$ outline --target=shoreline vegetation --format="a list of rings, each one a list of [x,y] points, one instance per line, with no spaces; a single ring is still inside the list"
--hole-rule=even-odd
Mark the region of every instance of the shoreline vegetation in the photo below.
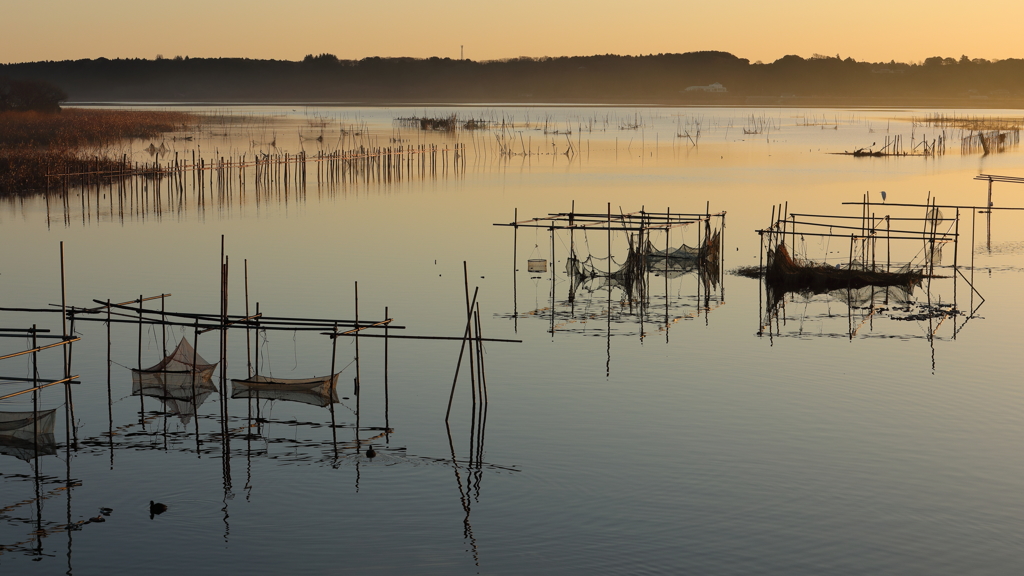
[[[61,86],[73,102],[194,103],[202,102],[400,104],[528,104],[796,106],[1024,108],[1024,59],[989,60],[968,58],[935,57],[916,63],[857,62],[851,58],[815,54],[809,58],[789,54],[771,63],[753,62],[722,51],[637,56],[601,55],[579,57],[525,58],[479,61],[438,58],[369,58],[345,61],[331,54],[309,55],[301,61],[219,58],[96,59],[0,64],[0,78],[42,80]]]
[[[68,108],[59,112],[21,111],[8,110],[0,112],[0,195],[43,190],[56,186],[78,183],[87,179],[91,172],[129,172],[134,168],[124,151],[131,140],[151,137],[184,129],[199,122],[199,117],[191,113],[173,111],[99,110]],[[50,182],[47,176],[53,174],[72,174],[71,181],[66,177]]]

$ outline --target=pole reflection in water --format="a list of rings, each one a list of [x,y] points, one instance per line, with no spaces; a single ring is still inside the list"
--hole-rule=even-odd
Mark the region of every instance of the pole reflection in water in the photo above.
[[[272,461],[274,466],[316,463],[335,469],[354,467],[354,492],[360,492],[368,469],[383,470],[399,464],[451,466],[456,474],[463,514],[464,534],[472,542],[474,563],[480,562],[470,517],[472,504],[480,502],[483,471],[518,472],[518,468],[498,466],[484,462],[489,399],[485,365],[484,342],[499,341],[482,337],[481,307],[475,296],[467,302],[467,327],[461,342],[463,353],[469,355],[471,398],[468,452],[459,460],[449,434],[451,458],[410,456],[404,447],[392,446],[390,351],[391,328],[391,319],[369,321],[360,319],[357,290],[355,321],[310,320],[297,324],[295,319],[273,319],[261,316],[257,303],[257,317],[235,319],[222,310],[217,316],[168,312],[162,302],[168,294],[118,305],[104,299],[96,309],[70,308],[65,317],[106,323],[106,423],[101,434],[81,438],[77,458],[101,454],[109,471],[117,470],[116,451],[147,451],[159,458],[173,458],[175,452],[219,457],[221,465],[220,507],[223,542],[229,542],[232,535],[232,502],[235,496],[231,457],[246,458],[245,500],[252,503],[260,474],[259,460]],[[288,329],[328,330],[332,343],[331,376],[305,379],[283,379],[259,374],[261,322]],[[155,335],[165,356],[151,368],[143,368],[141,340],[136,351],[136,369],[125,368],[132,375],[130,393],[120,396],[127,379],[114,377],[112,326],[120,314],[130,314],[129,323],[159,325],[162,332],[174,325],[183,333],[177,347],[167,355],[162,336]],[[250,323],[257,328],[255,370],[249,370],[245,378],[232,381],[230,395],[225,381],[226,338],[221,340],[220,362],[210,364],[199,355],[199,335],[212,330],[224,334],[234,326],[250,329]],[[375,409],[364,415],[363,381],[363,330],[383,328],[383,411]],[[67,527],[89,524],[75,519],[71,502],[80,483],[71,476],[71,458],[67,458],[59,492],[67,493],[63,529],[67,529],[67,571],[71,573],[75,538]],[[323,421],[275,420],[269,416],[277,402],[297,403],[306,414],[317,408],[328,408]],[[347,405],[337,395],[338,376],[353,365],[354,406]],[[338,336],[353,336],[353,361],[336,373]],[[38,506],[30,549],[37,556],[46,555],[42,540],[47,529]],[[217,366],[222,367],[219,402],[215,414],[206,401],[219,391],[211,376]],[[129,421],[124,418],[130,403],[116,405],[131,396],[151,397],[160,403],[133,405]],[[43,443],[34,441],[33,480],[42,481],[38,456],[44,453]],[[256,404],[256,410],[232,411],[226,405],[234,399]],[[202,432],[199,420],[218,420],[219,431]],[[339,442],[337,428],[352,428],[351,441]],[[160,297],[160,310],[147,310],[142,302]],[[283,454],[271,453],[270,446],[289,446]],[[338,408],[350,409],[352,418],[339,417]],[[244,434],[245,446],[232,445],[239,434]],[[40,486],[35,486],[36,501],[45,496]],[[442,336],[411,336],[426,339],[450,339]],[[465,281],[468,287],[468,267],[464,265]]]
[[[709,209],[699,214],[661,213],[641,211],[613,216],[610,203],[606,214],[576,213],[573,203],[573,212],[497,225],[513,227],[514,233],[521,227],[546,227],[551,235],[551,272],[547,289],[549,302],[546,307],[519,313],[516,295],[517,276],[513,278],[513,312],[506,318],[545,318],[548,323],[548,332],[553,338],[560,334],[601,335],[605,338],[606,358],[606,377],[611,377],[612,335],[636,336],[641,342],[647,338],[648,326],[653,323],[669,343],[669,331],[676,322],[703,317],[707,327],[710,322],[710,313],[725,303],[722,242],[724,237],[725,212],[711,214]],[[556,273],[555,233],[563,230],[569,230],[569,249],[563,277]],[[607,232],[606,256],[578,252],[577,248],[589,250],[588,232]],[[685,232],[689,226],[696,226],[696,247],[685,244]],[[565,301],[557,298],[556,285],[564,279],[569,290]],[[664,293],[651,288],[651,277],[662,277]],[[624,249],[626,253],[623,264],[614,259],[614,249]],[[683,280],[692,274],[696,284],[691,290]],[[682,238],[673,238],[673,231],[684,233]]]

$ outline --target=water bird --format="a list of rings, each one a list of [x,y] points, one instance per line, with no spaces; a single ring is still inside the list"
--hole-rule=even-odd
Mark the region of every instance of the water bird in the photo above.
[[[372,459],[372,458],[376,457],[377,454],[371,445],[368,449],[367,448],[366,455],[367,457]]]
[[[100,512],[103,516],[109,516],[113,509],[108,507],[103,507],[99,508]]]
[[[161,503],[156,503],[151,500],[149,509],[150,511],[150,518],[153,519],[155,515],[163,514],[168,508],[165,504]]]

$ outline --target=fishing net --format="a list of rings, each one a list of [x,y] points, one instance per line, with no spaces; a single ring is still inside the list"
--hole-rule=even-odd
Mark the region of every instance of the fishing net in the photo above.
[[[948,240],[928,241],[928,248],[925,252],[925,264],[929,266],[940,266],[942,261],[942,250],[945,245],[951,241]]]
[[[648,257],[654,261],[665,260],[697,260],[701,249],[684,244],[677,248],[668,248],[665,250],[657,250],[652,243],[648,240]]]
[[[211,379],[217,363],[210,363],[197,354],[184,336],[174,351],[154,366],[142,370],[132,369],[132,395],[158,398],[162,401],[165,411],[179,416],[184,424],[188,423],[208,397],[216,388]]]
[[[589,255],[582,261],[573,254],[566,260],[566,273],[571,277],[582,279],[602,277],[615,275],[624,266],[611,257],[600,257]]]
[[[845,303],[854,308],[867,308],[886,304],[895,305],[905,305],[912,302],[913,287],[895,286],[863,286],[865,287],[834,290],[829,292],[830,296]]]
[[[208,362],[195,352],[194,348],[188,343],[187,339],[183,337],[174,351],[152,367],[139,370],[133,369],[133,378],[137,375],[142,375],[147,373],[176,372],[190,373],[194,370],[199,377],[210,378],[217,364]]]
[[[671,279],[677,278],[695,270],[699,261],[700,249],[684,244],[677,248],[670,248],[663,250],[656,250],[649,241],[647,261],[651,272],[661,276],[666,276]]]
[[[793,291],[809,291],[815,293],[821,293],[837,289],[871,286],[902,286],[910,289],[922,280],[922,272],[911,270],[908,265],[895,272],[874,269],[868,265],[856,260],[843,264],[832,266],[811,261],[793,259],[785,244],[780,244],[774,249],[768,250],[764,275],[767,284],[782,292]]]
[[[589,256],[584,261],[570,255],[566,263],[566,272],[573,281],[576,288],[582,288],[590,292],[611,288],[620,289],[631,299],[644,300],[646,295],[647,274],[652,273],[674,279],[695,271],[701,272],[707,285],[716,286],[719,275],[720,231],[709,233],[699,247],[692,247],[687,245],[658,249],[648,240],[642,244],[643,250],[638,250],[632,238],[629,243],[629,249],[625,263],[618,263],[614,258]]]
[[[677,272],[676,277],[694,270],[699,265],[705,268],[705,272],[709,271],[708,266],[717,266],[719,258],[721,241],[720,231],[716,231],[712,234],[709,229],[705,240],[697,247],[692,247],[684,243],[678,248],[659,249],[648,239],[646,256],[648,265],[651,271],[667,273],[672,277],[673,272]]]
[[[51,455],[56,453],[56,445],[54,437],[55,414],[56,409],[34,412],[0,412],[0,453],[11,455],[23,460],[30,460],[37,455]]]
[[[288,379],[259,376],[247,379],[232,379],[232,398],[251,398],[269,400],[280,400],[298,402],[323,407],[339,402],[336,390],[337,380],[340,373],[330,376],[301,379]]]
[[[193,378],[193,372],[150,372],[140,373],[133,370],[133,384],[132,395],[157,398],[161,400],[165,411],[179,416],[183,424],[188,424],[198,409],[212,393],[216,391],[216,387],[211,380],[209,373],[197,372]]]

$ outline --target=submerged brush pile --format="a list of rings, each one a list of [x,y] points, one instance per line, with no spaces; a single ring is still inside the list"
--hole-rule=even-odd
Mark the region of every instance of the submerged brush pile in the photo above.
[[[47,174],[78,174],[91,172],[128,170],[128,166],[122,147],[131,139],[152,137],[164,133],[183,129],[198,122],[193,114],[180,112],[72,109],[56,113],[9,111],[0,113],[0,195],[47,188]]]
[[[831,266],[810,261],[796,260],[791,256],[785,244],[779,244],[774,250],[769,248],[763,274],[766,284],[782,291],[809,291],[815,293],[821,293],[842,288],[860,288],[870,286],[884,287],[889,286],[899,287],[909,291],[925,277],[921,271],[911,269],[908,265],[895,272],[880,270],[854,262],[844,267],[840,265]],[[754,278],[762,277],[762,270],[758,267],[746,267],[735,271],[738,275]]]

